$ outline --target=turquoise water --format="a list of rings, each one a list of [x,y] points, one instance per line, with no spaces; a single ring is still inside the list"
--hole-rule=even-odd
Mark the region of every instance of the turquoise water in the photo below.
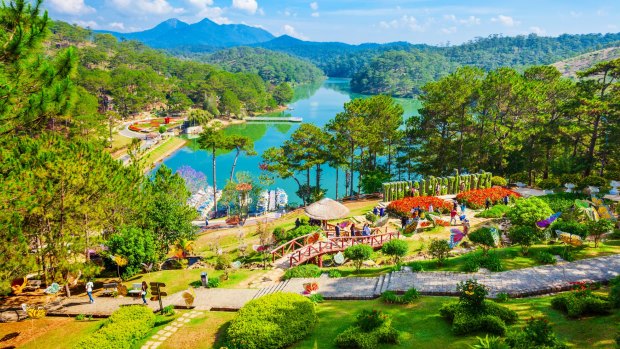
[[[295,92],[295,99],[289,106],[290,110],[279,113],[272,113],[267,115],[290,115],[303,118],[303,122],[322,127],[339,112],[343,111],[343,104],[354,98],[362,98],[366,96],[351,93],[349,87],[349,79],[330,78],[319,84],[297,88]],[[260,174],[259,165],[261,161],[261,154],[268,148],[282,145],[299,126],[299,124],[287,123],[272,124],[268,123],[248,123],[228,127],[225,132],[246,135],[254,140],[257,155],[251,157],[240,155],[235,171],[246,171],[252,173],[256,178]],[[163,163],[174,171],[183,165],[187,165],[205,173],[211,185],[212,162],[210,153],[197,148],[196,143],[191,143],[166,159]],[[221,189],[229,178],[232,164],[234,160],[234,152],[217,154],[217,186]],[[281,188],[285,190],[289,197],[289,203],[302,203],[295,193],[298,188],[296,182],[291,178],[284,180],[277,178],[275,182],[269,189]],[[335,169],[325,166],[322,173],[321,187],[327,190],[326,197],[335,198]],[[405,109],[405,118],[416,114],[420,103],[414,99],[396,99]],[[338,194],[341,198],[344,193],[345,178],[344,172],[340,170]],[[296,175],[301,182],[305,183],[305,173]],[[314,173],[311,173],[311,183],[314,184]]]

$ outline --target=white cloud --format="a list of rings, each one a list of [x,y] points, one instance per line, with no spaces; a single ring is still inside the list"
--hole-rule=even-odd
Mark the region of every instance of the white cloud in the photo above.
[[[135,13],[148,14],[158,14],[162,15],[179,14],[186,12],[184,8],[176,8],[171,5],[165,0],[112,0],[112,3],[116,5],[119,10],[123,10],[128,11]]]
[[[98,24],[94,21],[90,21],[76,20],[78,21],[73,21],[74,24],[76,24],[81,27],[86,28],[88,27],[92,29],[96,29],[98,28]]]
[[[424,24],[419,23],[417,19],[412,16],[405,15],[400,18],[401,19],[389,21],[381,21],[379,24],[380,27],[384,29],[408,29],[415,32],[423,32],[426,30],[426,26],[431,22]]]
[[[442,27],[441,32],[445,34],[452,34],[457,32],[457,28],[455,26],[451,26],[453,27],[443,28]]]
[[[311,4],[310,2],[310,7],[313,11],[317,11],[319,7],[318,3],[316,2],[312,2]]]
[[[285,24],[283,27],[284,33],[287,35],[294,37],[296,37],[303,40],[307,40],[307,37],[305,36],[301,33],[297,32],[297,30],[292,26],[288,24]]]
[[[233,0],[232,2],[232,6],[233,8],[245,11],[251,14],[255,14],[258,9],[258,4],[256,0]]]
[[[208,18],[213,21],[219,24],[228,24],[232,22],[228,18],[224,16],[224,9],[219,7],[213,6],[213,0],[186,0],[188,4],[193,7],[192,14],[191,16],[186,16],[185,19],[191,22],[197,20],[201,20],[204,18]]]
[[[125,30],[125,26],[124,23],[120,22],[112,22],[108,24],[109,27],[115,29],[121,30]]]
[[[493,22],[498,22],[505,26],[509,27],[513,27],[518,25],[521,23],[520,22],[509,16],[501,15],[496,16],[498,17],[494,17],[490,20]]]
[[[529,29],[531,33],[533,33],[537,35],[543,35],[547,32],[544,29],[537,26],[531,26]]]
[[[460,18],[462,19],[457,18],[454,14],[449,14],[443,16],[444,19],[451,22],[469,26],[474,25],[478,25],[481,23],[481,19],[477,17],[472,15],[466,18]]]
[[[314,12],[310,15],[313,17],[318,17],[321,15],[317,12]]]
[[[96,12],[94,8],[89,6],[85,4],[84,0],[48,0],[51,8],[60,13],[70,14],[75,15],[81,15]]]

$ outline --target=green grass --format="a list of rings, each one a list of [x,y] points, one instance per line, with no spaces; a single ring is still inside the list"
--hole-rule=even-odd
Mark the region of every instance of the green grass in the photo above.
[[[48,326],[54,328],[39,337],[36,337],[32,340],[18,347],[28,349],[42,349],[73,348],[83,338],[96,331],[100,326],[103,320],[86,320],[80,321],[52,318],[46,318],[37,320],[28,320],[24,321],[25,325],[31,324],[32,326],[44,329]],[[52,326],[53,321],[63,321],[62,326]]]
[[[167,326],[183,314],[183,311],[175,310],[175,314],[171,316],[161,315],[157,313],[154,327],[149,332],[143,339],[135,343],[132,347],[132,349],[139,349],[154,335],[160,330]]]
[[[166,284],[165,291],[170,295],[177,292],[182,291],[190,287],[190,283],[196,281],[200,281],[200,276],[201,272],[206,271],[208,272],[208,277],[218,277],[223,274],[223,271],[208,269],[196,269],[192,270],[166,270],[154,272],[147,274],[141,274],[123,283],[130,289],[133,283],[141,283],[143,280],[147,282],[162,282]],[[229,279],[221,282],[219,288],[233,288],[252,274],[252,272],[244,269],[236,270],[229,275]]]
[[[186,143],[186,140],[176,137],[171,137],[161,143],[154,149],[145,154],[142,160],[144,161],[146,167],[148,167],[158,160],[165,154],[172,150],[180,148],[184,144]]]
[[[201,315],[193,319],[187,324],[182,327],[177,333],[168,340],[163,343],[159,348],[166,349],[190,348],[194,349],[211,348],[220,348],[224,345],[223,340],[224,334],[227,324],[237,314],[232,312],[203,312]]]

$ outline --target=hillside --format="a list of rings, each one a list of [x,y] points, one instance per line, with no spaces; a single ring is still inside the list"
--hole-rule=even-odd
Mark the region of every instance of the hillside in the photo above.
[[[210,50],[216,48],[247,45],[271,40],[275,37],[270,33],[262,29],[241,24],[226,24],[220,25],[206,18],[201,21],[193,24],[188,24],[177,19],[170,19],[162,23],[151,29],[139,32],[127,33],[121,33],[109,31],[103,31],[99,32],[110,34],[119,39],[137,40],[145,44],[155,48],[173,48],[183,46],[202,46],[204,50]]]
[[[258,74],[264,80],[276,85],[284,82],[292,84],[302,84],[318,82],[324,78],[323,72],[313,64],[307,60],[298,58],[285,53],[272,51],[261,48],[245,47],[237,47],[219,51],[213,54],[189,53],[185,54],[188,58],[213,64],[218,66],[225,70],[232,72],[246,72]]]
[[[620,58],[620,47],[611,47],[591,52],[571,58],[556,62],[551,65],[557,68],[565,77],[576,78],[576,72],[588,69],[598,63],[604,61]]]

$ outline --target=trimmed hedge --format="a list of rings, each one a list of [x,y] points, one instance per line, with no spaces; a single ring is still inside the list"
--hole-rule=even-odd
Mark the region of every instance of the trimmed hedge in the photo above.
[[[227,347],[238,349],[276,349],[286,347],[302,339],[312,331],[318,321],[314,303],[299,294],[287,293],[276,293],[251,301],[241,308],[227,329]]]
[[[155,322],[155,316],[150,308],[142,306],[129,306],[121,308],[113,313],[104,323],[101,328],[92,334],[78,342],[76,349],[91,349],[95,348],[102,349],[128,349],[139,340],[146,336],[153,327]]]
[[[381,294],[381,300],[386,303],[405,304],[409,304],[415,302],[419,298],[420,294],[415,288],[411,288],[402,295],[398,295],[393,291],[386,291]]]
[[[287,270],[282,278],[286,280],[293,278],[313,278],[321,276],[321,269],[317,266],[313,264],[305,264],[298,266],[294,267]]]
[[[605,315],[611,313],[611,304],[606,300],[591,294],[581,295],[574,291],[570,292],[564,293],[553,298],[551,302],[552,307],[565,313],[569,318],[577,318],[583,315]]]
[[[443,304],[440,310],[440,315],[452,323],[452,330],[455,335],[463,335],[480,331],[498,335],[504,335],[507,330],[507,326],[516,322],[518,317],[516,312],[493,302],[484,300],[484,306],[479,313],[475,313],[463,303],[455,302]]]
[[[375,310],[364,310],[358,314],[356,323],[351,326],[337,336],[335,340],[335,344],[338,348],[351,349],[375,349],[381,344],[397,344],[399,341],[399,333],[392,325],[392,320],[391,316]]]

